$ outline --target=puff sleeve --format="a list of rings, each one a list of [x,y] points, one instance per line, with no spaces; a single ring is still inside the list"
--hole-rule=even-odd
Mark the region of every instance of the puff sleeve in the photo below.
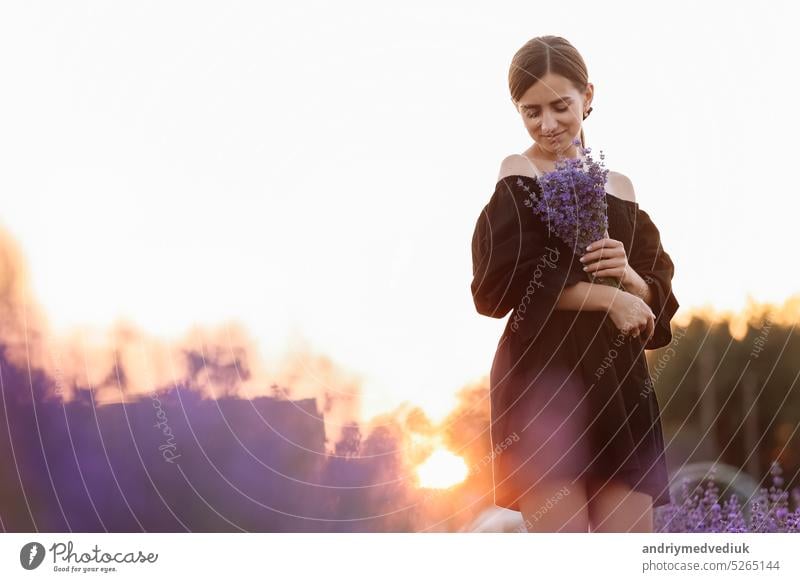
[[[651,307],[655,316],[655,328],[653,334],[645,346],[646,349],[656,349],[667,345],[673,340],[670,323],[679,306],[678,302],[673,293],[671,283],[674,272],[674,265],[670,257],[662,247],[658,229],[647,212],[641,209],[637,203],[635,218],[634,241],[629,264],[645,281],[652,291]]]
[[[508,322],[514,332],[524,320],[525,325],[537,330],[546,322],[564,288],[588,280],[576,255],[547,225],[524,201],[530,197],[530,191],[541,193],[537,180],[528,176],[507,176],[499,181],[491,198],[482,211],[476,223],[472,240],[473,275],[471,289],[475,307],[479,314],[500,319],[514,309],[514,314]]]

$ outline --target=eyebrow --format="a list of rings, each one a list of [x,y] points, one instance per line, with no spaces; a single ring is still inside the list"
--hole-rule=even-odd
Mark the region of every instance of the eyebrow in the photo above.
[[[550,102],[550,105],[553,105],[564,102],[572,102],[572,97],[566,96],[564,97]],[[541,107],[538,105],[530,105],[526,104],[519,106],[523,109],[529,109]]]

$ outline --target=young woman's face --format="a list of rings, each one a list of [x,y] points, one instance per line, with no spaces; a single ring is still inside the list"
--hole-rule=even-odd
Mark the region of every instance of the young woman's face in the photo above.
[[[585,94],[579,93],[568,79],[556,74],[548,73],[526,91],[519,101],[518,109],[528,132],[541,150],[555,157],[564,156],[575,157],[577,150],[572,142],[579,138],[584,112],[591,103],[593,92],[593,85],[589,83]]]

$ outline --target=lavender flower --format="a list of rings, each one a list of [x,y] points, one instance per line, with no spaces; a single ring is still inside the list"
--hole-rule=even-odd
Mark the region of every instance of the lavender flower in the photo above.
[[[770,532],[800,533],[800,489],[794,487],[792,494],[797,506],[793,512],[789,508],[789,492],[782,489],[783,480],[781,476],[782,470],[777,463],[773,463],[770,470],[773,484],[768,488],[761,488],[751,501],[749,520],[745,517],[741,503],[737,495],[733,494],[721,504],[719,497],[719,488],[714,481],[713,475],[707,480],[704,488],[700,486],[690,494],[687,479],[681,483],[679,504],[673,502],[657,509],[655,516],[655,531],[666,533],[688,532],[743,533]]]
[[[583,158],[564,158],[557,160],[555,170],[546,173],[540,178],[541,196],[538,197],[528,189],[529,197],[523,203],[529,207],[547,223],[549,232],[553,232],[570,247],[582,256],[586,253],[586,248],[589,244],[607,236],[608,223],[605,185],[608,172],[602,165],[604,154],[600,154],[601,162],[595,162],[590,155],[591,148],[581,148],[579,140],[572,142],[578,147]],[[619,287],[619,281],[609,277],[596,277],[592,275],[592,281]],[[522,180],[518,178],[518,186],[523,186]]]

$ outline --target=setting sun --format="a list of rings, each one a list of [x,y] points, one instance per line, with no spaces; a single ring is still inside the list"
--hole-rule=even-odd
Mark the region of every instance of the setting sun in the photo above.
[[[442,448],[437,448],[422,464],[417,467],[416,471],[419,481],[420,487],[431,488],[448,488],[461,482],[465,479],[468,473],[468,469],[464,459]]]

